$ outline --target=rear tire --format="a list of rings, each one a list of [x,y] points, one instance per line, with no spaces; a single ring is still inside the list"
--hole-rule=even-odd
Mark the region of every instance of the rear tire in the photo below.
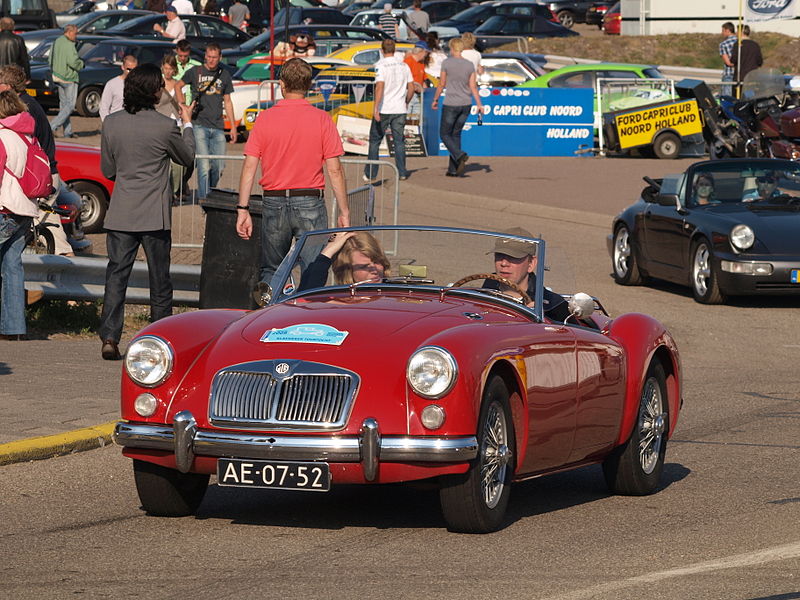
[[[194,514],[202,501],[207,488],[210,476],[206,474],[185,473],[148,462],[134,459],[133,464],[135,481],[138,493],[142,506],[147,513],[154,516],[173,517],[180,517]]]
[[[450,531],[466,533],[487,533],[499,529],[503,524],[510,495],[510,484],[513,477],[515,457],[515,440],[509,400],[509,392],[502,378],[495,376],[489,382],[484,391],[477,432],[478,454],[465,474],[444,478],[440,491],[440,501],[443,514]]]
[[[89,87],[79,92],[76,105],[77,111],[82,117],[98,117],[102,92],[101,88]]]
[[[662,475],[667,442],[669,420],[664,369],[659,361],[654,361],[648,370],[640,397],[636,423],[628,441],[614,450],[603,462],[603,471],[606,482],[612,493],[623,495],[649,495],[657,489]]]
[[[642,283],[642,278],[640,274],[633,246],[632,237],[626,225],[620,225],[615,232],[613,242],[612,257],[613,275],[616,282],[621,285],[638,285]]]
[[[574,15],[571,11],[567,10],[563,10],[557,13],[557,17],[561,25],[569,29],[573,27],[575,23],[575,19]]]
[[[108,206],[108,200],[106,194],[101,187],[94,183],[86,181],[81,181],[71,184],[72,189],[81,197],[81,208],[80,217],[83,233],[98,233],[102,231],[105,216]]]
[[[681,145],[680,139],[676,134],[669,132],[666,132],[659,134],[653,144],[653,149],[656,155],[660,159],[677,159],[680,153]]]

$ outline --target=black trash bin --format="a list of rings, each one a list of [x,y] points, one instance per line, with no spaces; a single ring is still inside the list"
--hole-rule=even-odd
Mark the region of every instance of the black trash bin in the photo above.
[[[252,292],[259,280],[261,217],[262,200],[260,196],[251,196],[249,203],[254,232],[249,240],[242,240],[236,232],[238,193],[231,191],[212,189],[201,205],[206,214],[205,237],[202,256],[199,297],[199,308],[229,308],[254,309],[258,307],[253,298]]]

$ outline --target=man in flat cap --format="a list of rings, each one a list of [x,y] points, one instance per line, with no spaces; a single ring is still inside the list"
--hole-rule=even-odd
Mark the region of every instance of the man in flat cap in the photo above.
[[[493,251],[494,257],[495,273],[526,291],[531,298],[535,297],[536,289],[537,247],[536,243],[510,238],[497,238]],[[562,322],[570,316],[568,304],[564,298],[558,294],[544,288],[543,301],[543,310],[546,317],[554,321]],[[505,291],[511,289],[497,281],[487,279],[482,288]],[[510,235],[522,237],[533,238],[532,233],[522,228],[516,227],[505,231]]]

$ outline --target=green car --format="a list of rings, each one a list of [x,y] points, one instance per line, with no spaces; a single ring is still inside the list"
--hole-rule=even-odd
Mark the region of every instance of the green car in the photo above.
[[[557,69],[517,86],[521,88],[596,88],[597,79],[664,79],[666,84],[662,87],[628,85],[603,96],[602,112],[608,112],[664,100],[668,100],[672,98],[664,76],[655,66],[649,65],[613,63],[595,63],[570,65]],[[595,113],[597,110],[597,98],[595,98]]]

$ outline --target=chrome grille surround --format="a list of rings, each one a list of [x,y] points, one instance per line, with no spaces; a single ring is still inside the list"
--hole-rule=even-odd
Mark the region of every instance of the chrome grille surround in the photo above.
[[[254,428],[276,430],[314,430],[331,431],[343,429],[347,422],[360,381],[359,376],[350,371],[324,364],[297,360],[265,360],[234,365],[218,371],[213,379],[209,404],[209,419],[212,425],[224,428]]]

